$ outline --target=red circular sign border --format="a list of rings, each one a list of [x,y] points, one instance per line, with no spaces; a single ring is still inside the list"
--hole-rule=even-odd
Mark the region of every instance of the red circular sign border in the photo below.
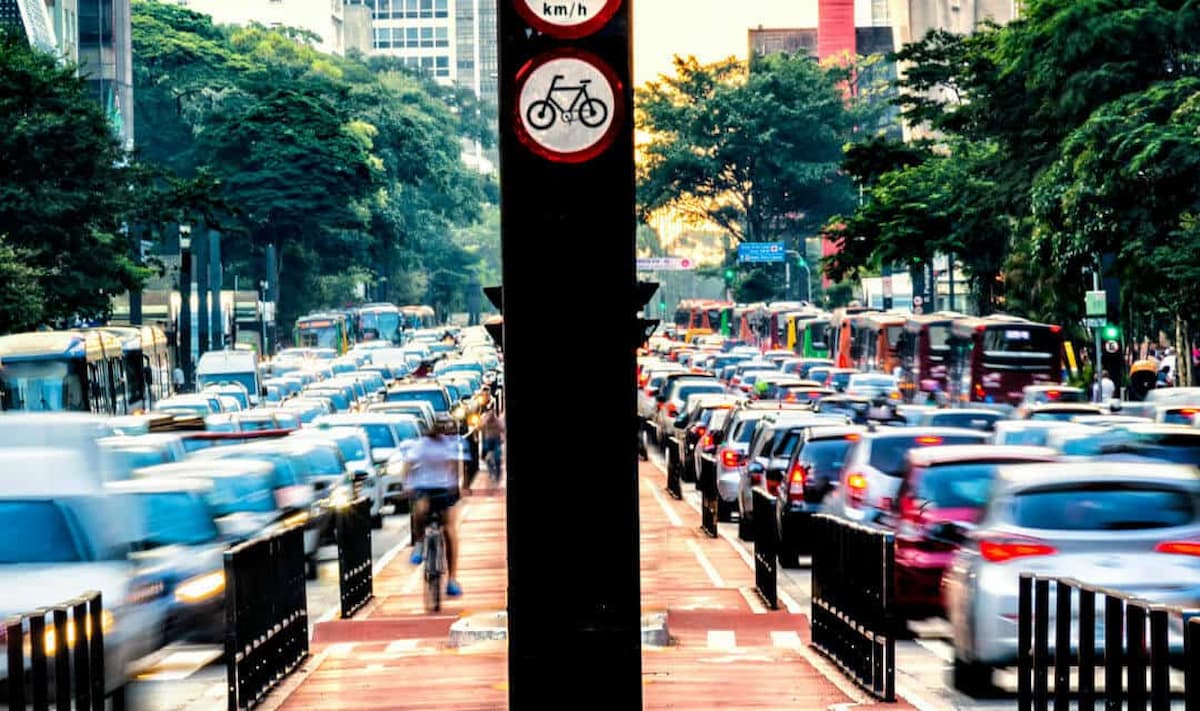
[[[577,25],[565,26],[553,24],[540,17],[528,7],[527,0],[512,0],[519,15],[535,29],[556,38],[563,39],[577,39],[594,33],[602,28],[619,10],[623,0],[612,0],[594,17]]]
[[[518,70],[515,80],[515,95],[514,110],[515,132],[519,141],[534,154],[552,162],[574,164],[584,163],[602,154],[614,141],[625,114],[624,86],[612,68],[598,56],[587,51],[574,48],[559,48],[544,53],[530,60]],[[533,72],[550,61],[564,58],[572,58],[589,63],[608,79],[614,98],[612,120],[604,135],[593,145],[585,149],[569,153],[561,153],[545,147],[529,134],[525,127],[524,118],[521,114],[520,99],[525,83]]]

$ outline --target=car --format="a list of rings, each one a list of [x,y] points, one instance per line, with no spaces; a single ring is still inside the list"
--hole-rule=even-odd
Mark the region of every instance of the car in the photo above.
[[[225,409],[222,411],[229,411],[248,410],[251,406],[250,398],[245,386],[239,382],[222,382],[209,385],[203,388],[202,394],[214,394],[220,397],[228,397],[233,398],[236,402],[236,407]]]
[[[676,466],[678,475],[682,481],[694,481],[695,467],[695,446],[707,431],[715,411],[732,409],[737,402],[737,397],[726,394],[715,393],[713,394],[697,394],[689,397],[684,409],[678,416],[673,424],[677,434],[673,439],[674,450],[667,453],[667,467]]]
[[[799,384],[781,385],[775,393],[775,399],[788,403],[798,403],[814,407],[821,399],[838,394],[834,389],[815,385]],[[810,383],[815,381],[802,381]]]
[[[400,481],[389,475],[385,465],[399,452],[405,449],[422,436],[424,429],[422,421],[415,414],[361,413],[353,415],[325,416],[317,420],[313,425],[318,429],[325,427],[353,427],[361,429],[367,437],[373,472],[378,474],[368,478],[370,486],[377,487],[377,500],[372,503],[372,515],[378,515],[378,509],[388,503],[400,505],[404,494]]]
[[[1098,404],[1084,403],[1065,403],[1051,402],[1032,405],[1017,411],[1023,415],[1023,419],[1038,421],[1052,420],[1069,421],[1076,417],[1084,415],[1099,415],[1106,414],[1106,409]]]
[[[1157,603],[1192,608],[1200,601],[1200,568],[1196,564],[1196,541],[1200,536],[1200,482],[1192,467],[1171,464],[1090,461],[1003,466],[996,471],[988,503],[979,522],[960,537],[961,543],[944,574],[944,598],[954,642],[953,685],[971,696],[992,690],[993,669],[1017,662],[1018,579],[1021,572],[1068,577]],[[1176,653],[1183,650],[1178,633],[1170,633],[1170,645]],[[1103,640],[1103,628],[1097,631],[1098,646]]]
[[[900,485],[907,455],[912,448],[964,444],[986,444],[989,438],[987,433],[969,429],[936,427],[908,427],[898,428],[882,427],[865,433],[854,445],[839,476],[839,485],[827,500],[827,512],[857,522],[872,522],[883,512],[892,508]]]
[[[753,488],[763,486],[770,494],[775,495],[792,456],[807,428],[824,426],[849,424],[849,419],[841,415],[820,414],[807,411],[777,411],[766,413],[760,421],[748,446],[746,456],[747,464],[741,471],[738,489],[738,536],[744,540],[751,540],[753,536]]]
[[[923,426],[932,426],[959,427],[989,432],[993,431],[997,422],[1005,419],[1003,414],[994,410],[978,408],[936,408],[922,413],[917,424]]]
[[[414,400],[427,402],[432,406],[435,414],[435,427],[445,434],[452,435],[458,433],[458,426],[452,414],[453,404],[444,386],[434,381],[426,381],[409,383],[389,388],[384,399],[385,402],[410,401]]]
[[[895,376],[878,373],[867,373],[851,372],[845,384],[844,391],[848,395],[871,398],[882,396],[896,402],[901,400],[898,380]],[[834,376],[838,375],[835,371]]]
[[[779,562],[785,567],[798,567],[801,554],[811,551],[810,524],[812,516],[823,512],[825,497],[839,485],[839,475],[846,457],[852,446],[867,431],[862,425],[822,425],[804,428],[786,467],[777,475],[769,476],[768,480],[777,476],[775,504],[776,523],[779,534]]]
[[[172,413],[198,415],[202,417],[214,414],[218,414],[223,411],[218,397],[205,394],[179,394],[160,400],[152,405],[151,410],[157,413]]]
[[[1012,445],[1045,446],[1051,433],[1061,429],[1072,429],[1080,425],[1071,421],[1046,420],[1042,421],[1026,420],[1001,420],[994,423],[993,428],[993,443],[999,445]]]
[[[187,453],[182,437],[176,434],[160,433],[153,433],[144,435],[101,438],[97,443],[104,451],[106,460],[112,467],[111,480],[119,480],[128,479],[134,470],[142,467],[179,461],[183,460]]]
[[[407,414],[415,415],[421,423],[422,433],[433,430],[436,422],[433,407],[427,402],[414,400],[412,401],[400,401],[377,403],[368,406],[366,413]]]
[[[1019,419],[1027,419],[1026,414],[1030,408],[1049,403],[1089,403],[1089,398],[1085,390],[1077,387],[1062,385],[1028,385],[1023,388],[1021,401],[1018,403],[1015,417]]]
[[[690,375],[690,372],[677,364],[672,363],[667,366],[655,366],[648,370],[643,372],[639,379],[644,379],[638,390],[637,399],[637,415],[650,442],[657,443],[657,432],[654,428],[653,424],[660,406],[657,398],[672,378]]]
[[[366,430],[359,426],[320,426],[303,428],[288,435],[287,439],[303,441],[309,439],[324,440],[332,443],[338,447],[346,475],[353,481],[357,481],[360,493],[372,501],[370,511],[374,523],[382,525],[382,506],[387,503],[386,489],[387,485],[381,468],[374,463],[375,458]]]
[[[674,455],[679,453],[676,441],[681,433],[676,426],[676,420],[685,408],[689,397],[702,394],[722,395],[726,393],[725,388],[715,378],[699,375],[688,375],[690,376],[672,379],[663,392],[656,396],[662,406],[658,411],[653,425],[657,431],[657,437],[665,451],[674,450]]]
[[[943,615],[941,588],[942,576],[958,544],[942,535],[946,524],[975,523],[986,505],[995,473],[1000,466],[1021,463],[1053,462],[1058,459],[1056,451],[1044,447],[981,445],[935,446],[909,450],[893,510],[884,513],[880,523],[895,530],[895,583],[893,599],[899,614],[911,620]]]
[[[0,557],[8,585],[0,586],[0,614],[5,618],[66,602],[90,590],[100,591],[103,602],[105,693],[115,692],[128,682],[131,663],[161,646],[169,599],[160,579],[130,558],[143,528],[136,509],[106,492],[82,451],[31,446],[0,449]],[[0,666],[0,682],[7,681],[7,666]],[[37,471],[53,472],[53,477],[29,475]],[[53,655],[53,644],[45,644],[47,654]]]
[[[718,496],[717,521],[732,521],[734,513],[738,511],[738,497],[743,470],[747,463],[747,453],[757,427],[770,410],[739,407],[734,410],[721,431],[714,439],[719,443],[713,455],[714,475]]]
[[[1122,414],[1090,414],[1088,415],[1079,415],[1068,420],[1072,423],[1088,426],[1109,427],[1136,424],[1148,424],[1155,421],[1151,418]]]
[[[294,414],[299,420],[302,425],[310,423],[321,415],[334,413],[330,403],[326,399],[310,398],[300,396],[282,404],[278,409],[281,412]]]

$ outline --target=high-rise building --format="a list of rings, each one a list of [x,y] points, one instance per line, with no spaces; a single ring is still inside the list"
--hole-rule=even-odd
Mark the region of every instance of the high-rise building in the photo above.
[[[228,0],[175,0],[181,5],[197,12],[210,15],[216,24],[248,25],[252,23],[258,23],[268,27],[292,27],[309,31],[321,38],[316,47],[323,52],[342,55],[345,51],[343,0],[239,0],[235,3]]]
[[[495,107],[498,103],[498,65],[497,0],[455,0],[455,36],[457,57],[455,79],[459,85],[472,88],[480,99]]]
[[[454,0],[361,0],[371,9],[372,23],[371,53],[402,58],[407,67],[422,71],[441,83],[450,84],[455,78],[457,42],[453,41],[455,16],[451,11]]]

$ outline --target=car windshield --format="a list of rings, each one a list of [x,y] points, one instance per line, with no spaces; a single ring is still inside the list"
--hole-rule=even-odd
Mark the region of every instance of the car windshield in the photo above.
[[[219,535],[210,511],[200,498],[186,492],[157,492],[137,494],[144,515],[147,543],[158,546],[173,545],[195,545],[215,541]]]
[[[980,509],[986,504],[997,467],[995,463],[970,463],[937,466],[925,468],[918,473],[914,495],[920,502],[928,502],[929,507],[940,509],[963,508]]]
[[[394,448],[396,444],[395,438],[391,429],[388,425],[371,423],[360,425],[366,432],[368,437],[369,443],[372,448]]]
[[[305,452],[305,457],[308,467],[309,476],[317,476],[340,475],[345,471],[341,458],[336,450],[321,446],[317,446]]]
[[[421,433],[418,424],[414,421],[396,423],[392,426],[395,433],[401,441],[415,439],[419,438]]]
[[[235,513],[248,513],[271,512],[275,510],[275,502],[270,482],[255,476],[217,476],[212,479],[215,488],[205,497],[215,515],[220,516]]]
[[[879,437],[870,442],[869,465],[883,473],[893,476],[898,476],[902,473],[906,455],[911,449],[928,446],[983,443],[985,439],[982,433],[978,437],[963,435],[920,435]]]
[[[1001,445],[1018,445],[1045,446],[1048,438],[1049,428],[1036,427],[1035,428],[1013,429],[1008,429],[998,434],[997,438],[995,443]]]
[[[808,442],[801,450],[797,460],[806,465],[811,475],[832,475],[840,471],[853,441],[848,438],[839,438],[837,439],[816,440]]]
[[[48,501],[0,501],[0,564],[77,562],[84,559],[63,511],[58,504]]]
[[[842,373],[834,373],[830,379],[831,384],[835,387],[845,388],[849,382],[852,375],[852,373],[840,372]]]
[[[686,402],[689,396],[696,394],[717,393],[723,393],[725,388],[716,382],[709,384],[701,384],[680,386],[674,396],[681,401]]]
[[[1063,411],[1057,412],[1052,411],[1048,412],[1038,412],[1032,413],[1029,419],[1035,421],[1060,421],[1064,422],[1069,421],[1074,417],[1078,416],[1081,412],[1069,411]]]
[[[449,403],[443,391],[439,390],[396,390],[388,392],[386,398],[387,402],[400,401],[422,401],[430,403],[436,412],[449,412]]]
[[[50,361],[15,362],[9,361],[0,366],[0,410],[49,411],[86,409],[84,386],[79,376],[72,371],[65,361]]]
[[[358,437],[339,437],[335,440],[343,457],[348,461],[358,461],[367,459],[366,451]]]
[[[1105,483],[1074,484],[1043,488],[1020,493],[1014,497],[1012,508],[1013,519],[1017,525],[1028,528],[1071,531],[1116,531],[1176,527],[1192,524],[1196,518],[1196,497],[1184,490],[1165,486]]]
[[[752,419],[744,419],[737,423],[734,430],[733,435],[730,439],[732,442],[743,443],[748,443],[753,439],[759,420],[757,417]]]

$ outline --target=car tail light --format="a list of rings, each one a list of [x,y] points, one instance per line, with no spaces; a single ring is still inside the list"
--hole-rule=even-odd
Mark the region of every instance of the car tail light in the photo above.
[[[788,492],[789,500],[795,501],[800,499],[804,493],[804,487],[808,474],[807,468],[797,460],[789,472],[788,481]]]
[[[766,489],[769,494],[776,497],[778,491],[780,482],[776,480],[771,479],[766,481]]]
[[[1161,553],[1196,556],[1200,556],[1200,541],[1167,541],[1159,543],[1155,547],[1155,551]]]
[[[789,392],[783,399],[788,402],[794,402],[798,399],[794,392]]]
[[[985,396],[985,392],[983,386],[980,384],[975,384],[975,390],[976,396],[981,398]]]
[[[1035,539],[1003,539],[1001,540],[983,540],[980,544],[980,554],[988,561],[1001,563],[1020,558],[1052,555],[1058,552],[1056,548]]]
[[[743,462],[743,455],[735,450],[727,448],[721,451],[720,456],[722,465],[726,467],[739,467]]]
[[[714,438],[713,433],[705,432],[701,437],[699,446],[705,451],[710,451],[713,446],[714,442],[713,443]]]
[[[922,436],[916,438],[916,443],[924,446],[937,445],[942,444],[944,438],[937,436]]]
[[[1047,400],[1058,400],[1061,395],[1060,391],[1056,390],[1051,390],[1046,392]]]
[[[1194,408],[1182,408],[1178,410],[1177,409],[1177,413],[1182,415],[1189,416],[1195,415],[1198,412],[1200,412],[1200,409]]]
[[[853,434],[848,434],[843,438],[848,441],[859,441],[862,436],[856,433],[851,433]]]
[[[702,425],[696,425],[694,430],[697,437],[703,437],[706,433],[706,426]]]
[[[678,412],[678,409],[675,403],[666,403],[665,409],[668,416],[673,418],[677,416]]]
[[[847,478],[848,497],[851,503],[855,505],[861,504],[865,499],[868,484],[867,479],[862,473],[855,472],[850,474]]]

